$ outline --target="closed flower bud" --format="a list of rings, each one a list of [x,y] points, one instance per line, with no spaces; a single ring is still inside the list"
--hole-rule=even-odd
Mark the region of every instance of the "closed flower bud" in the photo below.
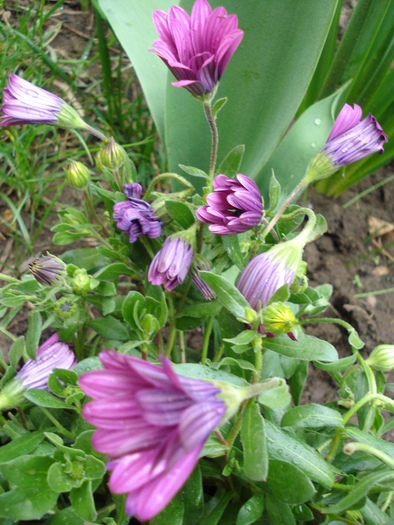
[[[376,347],[375,347],[366,361],[369,366],[375,370],[385,372],[389,372],[394,369],[394,345],[386,344],[382,344]]]
[[[279,302],[272,304],[268,306],[263,310],[262,317],[263,326],[266,331],[274,335],[279,335],[290,332],[296,320],[290,307],[283,303]]]
[[[65,173],[67,182],[70,186],[78,189],[82,189],[86,187],[90,181],[90,174],[88,168],[82,163],[77,161],[71,160],[68,165],[64,169]]]
[[[118,169],[122,167],[125,161],[127,154],[122,146],[115,142],[112,136],[110,139],[105,141],[102,147],[98,153],[96,157],[96,163],[97,167],[101,170],[109,169],[110,170]]]
[[[72,284],[74,292],[78,294],[79,293],[89,292],[93,290],[99,283],[99,281],[90,276],[85,269],[79,269],[74,272]]]
[[[29,265],[29,269],[32,274],[39,283],[49,286],[56,282],[59,282],[60,277],[65,274],[65,266],[63,262],[59,259],[50,255],[48,255],[39,259],[34,259]]]

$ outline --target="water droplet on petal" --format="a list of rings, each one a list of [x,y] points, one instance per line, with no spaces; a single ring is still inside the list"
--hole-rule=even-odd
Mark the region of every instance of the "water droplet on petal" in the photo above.
[[[316,147],[316,143],[313,142],[311,145],[312,148],[315,148]]]
[[[321,124],[321,120],[320,118],[316,118],[314,122],[315,124],[315,125],[319,126]]]

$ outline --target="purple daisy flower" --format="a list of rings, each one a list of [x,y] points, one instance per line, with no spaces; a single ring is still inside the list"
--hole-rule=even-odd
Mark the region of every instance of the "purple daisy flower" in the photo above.
[[[168,13],[160,10],[153,12],[153,22],[160,38],[153,43],[155,49],[150,49],[160,57],[178,81],[172,84],[177,87],[183,87],[196,96],[200,96],[211,93],[223,74],[227,65],[243,38],[243,31],[238,28],[238,19],[236,15],[228,15],[224,7],[219,7],[213,10],[206,0],[197,0],[193,7],[191,16],[183,9],[177,6],[171,7]]]
[[[193,258],[194,252],[190,243],[179,237],[169,237],[165,242],[162,248],[155,256],[150,266],[148,274],[148,281],[154,285],[160,285],[164,284],[165,288],[170,291],[183,282],[190,268]]]
[[[22,380],[22,386],[25,388],[48,389],[48,379],[54,368],[73,369],[77,362],[75,356],[66,343],[60,342],[58,334],[53,334],[46,342],[41,345],[37,351],[37,355],[36,360],[30,359],[26,362],[16,375],[16,377]]]
[[[57,125],[64,128],[88,128],[87,124],[81,119],[76,111],[62,99],[50,92],[38,87],[26,80],[14,74],[10,74],[8,78],[8,83],[3,93],[3,105],[0,110],[3,114],[0,118],[0,126],[9,126],[27,124],[48,124]]]
[[[264,307],[277,290],[287,283],[290,286],[295,276],[301,257],[302,251],[291,241],[274,246],[266,252],[256,256],[249,262],[242,272],[237,283],[237,288],[247,300],[252,308],[257,311]]]
[[[361,120],[362,114],[362,108],[355,103],[354,108],[345,103],[335,122],[325,145],[322,149],[330,158],[335,165],[337,169],[342,166],[350,164],[376,152],[384,153],[383,144],[388,141],[387,137],[382,128],[374,117],[370,113],[365,119]]]
[[[92,438],[92,444],[96,450],[109,456],[107,467],[111,472],[109,484],[111,491],[117,494],[128,494],[126,501],[126,512],[142,521],[148,521],[162,511],[184,484],[194,469],[204,444],[210,434],[220,423],[226,412],[226,402],[216,397],[220,390],[208,382],[177,376],[168,359],[162,359],[162,368],[140,359],[106,350],[99,355],[105,369],[88,372],[81,376],[79,383],[83,391],[94,400],[83,406],[83,417],[97,429]]]
[[[238,174],[235,179],[229,178],[222,174],[215,177],[213,181],[214,191],[206,196],[206,201],[208,205],[199,208],[196,213],[197,218],[202,222],[210,224],[209,230],[214,233],[220,235],[238,234],[247,231],[256,226],[260,223],[263,211],[263,204],[260,192],[255,182],[248,177],[242,174]]]
[[[128,200],[115,204],[113,210],[113,216],[118,228],[126,232],[129,237],[130,243],[134,243],[141,236],[145,235],[150,238],[158,238],[161,234],[161,223],[156,216],[151,206],[140,198],[142,190],[142,188],[138,183],[124,184],[124,193]]]

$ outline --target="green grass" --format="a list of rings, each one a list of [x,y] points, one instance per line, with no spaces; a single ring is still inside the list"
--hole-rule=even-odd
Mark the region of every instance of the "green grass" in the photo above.
[[[63,11],[68,11],[68,24],[72,26],[72,17],[81,16],[61,0],[53,4],[38,0],[30,2],[4,2],[3,9],[10,12],[10,18],[0,22],[0,91],[6,86],[8,74],[14,72],[39,86],[54,92],[78,108],[83,108],[85,120],[102,129],[107,135],[111,135],[121,144],[127,144],[126,149],[137,166],[139,181],[145,186],[155,172],[163,168],[164,160],[157,143],[154,139],[155,129],[141,93],[138,94],[131,66],[110,30],[95,10],[96,24],[83,42],[81,56],[68,55],[68,50],[59,48],[56,39],[62,33],[69,38],[79,38],[62,25],[64,20]],[[48,126],[27,125],[0,129],[0,197],[2,201],[1,210],[8,209],[6,216],[0,218],[3,231],[14,238],[15,267],[13,271],[19,272],[19,263],[34,252],[34,243],[45,230],[52,209],[62,207],[65,203],[63,167],[69,158],[77,159],[92,167],[83,145],[74,134]],[[98,151],[100,144],[92,136],[84,135],[91,153]]]

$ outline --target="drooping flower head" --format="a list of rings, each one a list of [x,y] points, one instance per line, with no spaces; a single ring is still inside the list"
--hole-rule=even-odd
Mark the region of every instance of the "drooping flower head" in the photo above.
[[[212,10],[207,0],[197,0],[193,7],[191,16],[183,9],[177,6],[171,7],[168,13],[160,10],[154,12],[153,21],[160,38],[153,43],[155,49],[150,49],[160,57],[178,81],[172,84],[177,87],[183,87],[196,96],[201,96],[212,92],[222,76],[227,65],[243,38],[243,31],[238,28],[238,20],[236,15],[228,15],[223,6]]]
[[[164,284],[165,288],[170,291],[183,282],[189,270],[192,263],[194,252],[191,244],[184,238],[178,236],[168,238],[159,252],[155,256],[149,268],[148,277],[148,281],[154,285],[160,285]]]
[[[195,467],[204,444],[209,435],[220,423],[226,412],[226,403],[217,396],[221,390],[209,382],[179,376],[174,371],[168,359],[162,359],[162,368],[140,359],[110,351],[104,351],[99,356],[105,369],[88,372],[81,376],[79,383],[83,391],[94,400],[83,406],[83,417],[97,429],[92,438],[92,445],[100,452],[109,456],[110,462],[106,465],[111,472],[109,484],[111,491],[117,494],[128,494],[126,502],[126,512],[142,521],[150,520],[164,509],[186,481]]]
[[[27,390],[32,388],[39,389],[48,389],[48,379],[54,368],[73,369],[77,362],[74,354],[69,348],[67,344],[59,341],[58,334],[54,334],[44,343],[38,348],[36,359],[29,359],[22,367],[13,379],[7,383],[0,393],[0,409],[5,409],[12,408],[19,405],[23,400],[23,393]]]
[[[145,235],[150,238],[158,238],[161,234],[161,223],[156,216],[151,206],[140,198],[142,190],[142,188],[138,183],[124,184],[124,193],[127,197],[127,201],[120,202],[115,204],[113,210],[113,216],[118,228],[126,232],[129,237],[130,243],[134,243],[141,236]]]
[[[29,265],[29,269],[32,274],[39,283],[49,286],[56,282],[59,282],[59,277],[63,274],[66,267],[64,263],[59,259],[50,255],[46,255],[46,256],[39,258],[33,260]]]
[[[79,128],[83,129],[88,127],[86,123],[81,119],[76,111],[72,107],[59,97],[50,92],[38,87],[26,80],[14,74],[10,74],[8,78],[8,83],[3,93],[3,105],[0,110],[3,114],[0,118],[0,126],[9,126],[27,124],[50,124],[65,128]]]
[[[256,256],[249,262],[242,272],[237,283],[237,288],[247,300],[252,308],[257,311],[264,307],[277,290],[286,284],[290,286],[296,274],[301,258],[303,246],[299,247],[293,240],[275,246],[266,252]]]
[[[362,120],[362,108],[355,103],[353,108],[346,103],[338,115],[325,145],[320,152],[312,160],[308,169],[311,180],[315,181],[329,176],[342,167],[355,162],[363,158],[376,152],[383,153],[383,145],[388,139],[382,128],[374,117],[370,114]]]
[[[199,274],[200,271],[210,271],[210,265],[208,261],[199,254],[197,254],[194,259],[192,265],[191,276],[193,283],[204,297],[207,300],[211,300],[216,298],[216,294],[201,278]]]
[[[200,207],[196,213],[197,218],[202,222],[210,224],[209,230],[214,233],[220,235],[238,234],[247,231],[260,223],[263,211],[263,206],[261,194],[255,182],[243,174],[239,174],[233,179],[221,174],[215,177],[213,181],[213,185],[214,191],[206,196],[207,206]]]

